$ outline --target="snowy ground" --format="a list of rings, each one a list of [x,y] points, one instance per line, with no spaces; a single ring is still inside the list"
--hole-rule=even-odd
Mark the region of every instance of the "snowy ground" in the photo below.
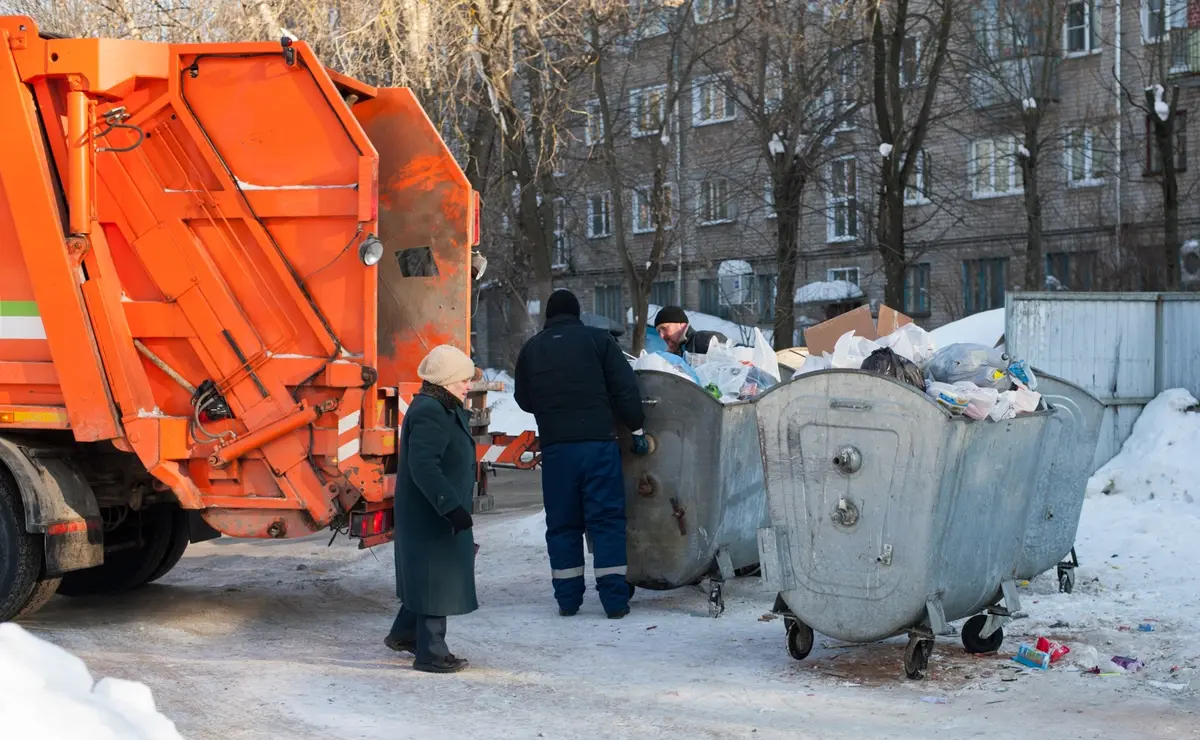
[[[1021,726],[1051,738],[1200,737],[1200,639],[1199,539],[1200,513],[1178,502],[1114,494],[1088,499],[1077,547],[1082,564],[1075,595],[1059,595],[1051,577],[1035,580],[1024,592],[1028,618],[1012,623],[1002,654],[973,659],[952,639],[940,640],[928,682],[911,682],[901,675],[902,640],[850,647],[819,637],[811,658],[798,664],[785,653],[782,623],[765,617],[772,600],[755,579],[742,579],[727,588],[727,613],[717,620],[707,618],[705,596],[696,589],[637,594],[630,617],[607,621],[592,591],[579,617],[559,619],[550,595],[541,516],[536,508],[478,517],[480,611],[450,621],[451,649],[472,661],[472,669],[452,677],[421,674],[381,645],[394,611],[390,549],[362,552],[321,537],[289,542],[219,541],[193,546],[180,566],[159,584],[121,599],[54,600],[25,627],[77,654],[98,674],[141,680],[151,687],[158,707],[188,739],[215,738],[658,738],[964,738],[1001,736]],[[1114,654],[1142,658],[1148,667],[1139,674],[1098,678],[1059,665],[1048,673],[1016,670],[1009,659],[1019,641],[1043,634],[1067,642],[1078,656],[1090,645],[1105,659]],[[1136,631],[1148,619],[1156,619],[1154,633]]]

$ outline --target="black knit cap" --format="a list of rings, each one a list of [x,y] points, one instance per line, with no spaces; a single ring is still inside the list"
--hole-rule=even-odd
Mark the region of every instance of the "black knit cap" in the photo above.
[[[546,319],[548,320],[560,315],[568,314],[577,318],[581,315],[581,309],[580,304],[576,296],[568,290],[564,289],[558,289],[551,294],[547,302],[546,313]]]
[[[668,306],[660,309],[655,318],[654,325],[656,327],[666,323],[689,323],[689,320],[684,310],[678,306]]]

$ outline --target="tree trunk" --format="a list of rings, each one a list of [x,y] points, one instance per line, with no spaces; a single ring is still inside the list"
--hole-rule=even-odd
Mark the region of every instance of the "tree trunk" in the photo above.
[[[1026,262],[1024,276],[1024,289],[1030,291],[1039,291],[1045,289],[1043,236],[1042,202],[1037,170],[1038,151],[1037,124],[1027,124],[1024,145],[1029,154],[1019,158],[1021,165],[1027,226]]]
[[[1168,291],[1179,291],[1181,286],[1180,269],[1179,203],[1177,176],[1173,166],[1170,176],[1164,173],[1163,182],[1163,216],[1165,273],[1163,288]]]
[[[775,316],[773,338],[773,346],[776,352],[793,346],[796,326],[795,305],[796,276],[799,259],[800,202],[805,183],[801,180],[794,188],[786,187],[775,187],[776,205],[776,262],[778,269],[778,282],[775,299]]]
[[[884,267],[885,281],[884,303],[896,310],[902,311],[904,306],[904,291],[907,263],[904,226],[903,195],[904,191],[903,182],[892,176],[885,180],[879,215],[879,248]]]
[[[633,334],[631,338],[631,353],[637,357],[645,347],[646,328],[648,324],[648,290],[643,289],[640,281],[634,280],[630,282],[632,305],[634,317],[633,326]]]

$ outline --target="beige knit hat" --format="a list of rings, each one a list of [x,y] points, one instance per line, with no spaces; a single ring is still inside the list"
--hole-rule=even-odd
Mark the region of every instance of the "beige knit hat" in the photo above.
[[[451,345],[439,345],[431,350],[418,366],[417,374],[423,380],[436,385],[442,386],[459,381],[473,379],[477,371],[470,357],[459,349]]]

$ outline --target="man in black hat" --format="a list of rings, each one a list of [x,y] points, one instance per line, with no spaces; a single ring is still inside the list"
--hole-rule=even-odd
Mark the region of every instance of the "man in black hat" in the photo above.
[[[547,301],[545,328],[522,347],[515,369],[515,399],[521,408],[535,416],[541,450],[542,484],[553,589],[562,616],[572,616],[580,609],[584,594],[584,532],[590,534],[594,548],[594,572],[600,599],[609,618],[618,619],[628,614],[629,587],[626,581],[626,526],[624,486],[616,426],[618,421],[633,432],[632,453],[642,455],[649,453],[649,442],[642,430],[644,414],[634,371],[612,336],[603,329],[585,326],[580,319],[580,304],[568,290],[556,290]]]
[[[721,332],[709,331],[697,331],[692,328],[686,313],[680,306],[668,306],[660,309],[654,320],[654,325],[659,335],[667,345],[669,351],[680,356],[685,352],[696,354],[706,354],[712,339],[716,339],[722,343],[728,339]]]

